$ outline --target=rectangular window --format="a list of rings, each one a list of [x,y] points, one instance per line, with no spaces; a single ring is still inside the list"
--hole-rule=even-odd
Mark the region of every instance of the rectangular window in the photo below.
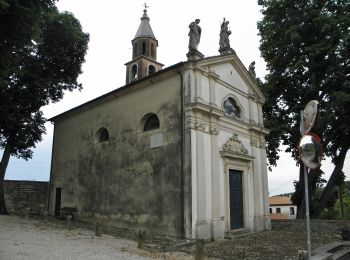
[[[281,213],[281,208],[276,208],[276,213]]]
[[[269,208],[270,214],[272,214],[272,208]]]
[[[290,207],[290,215],[295,215],[295,211],[294,207]]]

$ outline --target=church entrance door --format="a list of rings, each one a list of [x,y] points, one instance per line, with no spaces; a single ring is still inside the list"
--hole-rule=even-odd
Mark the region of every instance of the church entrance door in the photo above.
[[[243,197],[242,176],[242,171],[234,170],[229,169],[229,178],[230,210],[230,224],[231,230],[234,229],[244,228],[243,207]]]

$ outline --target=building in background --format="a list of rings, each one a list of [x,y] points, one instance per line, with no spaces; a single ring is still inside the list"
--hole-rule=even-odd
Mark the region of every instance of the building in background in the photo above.
[[[297,211],[297,206],[293,204],[290,198],[290,196],[271,196],[273,197],[269,197],[269,209],[271,217],[272,220],[277,219],[296,219]]]

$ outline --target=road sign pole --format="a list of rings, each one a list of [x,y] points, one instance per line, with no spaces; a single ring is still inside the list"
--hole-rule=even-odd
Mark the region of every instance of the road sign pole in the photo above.
[[[311,259],[311,244],[310,225],[310,220],[309,207],[309,203],[308,184],[308,169],[305,165],[304,168],[304,177],[305,195],[305,204],[306,220],[307,238],[307,249],[308,259]]]
[[[308,183],[308,170],[307,166],[304,165],[304,170],[303,168],[304,174],[304,181],[305,193],[304,197],[305,203],[306,226],[307,240],[307,251],[308,259],[311,259],[311,242],[310,227],[310,223],[309,204]],[[304,111],[300,111],[300,115],[301,119],[300,124],[300,131],[301,135],[303,135],[305,130],[304,123]]]

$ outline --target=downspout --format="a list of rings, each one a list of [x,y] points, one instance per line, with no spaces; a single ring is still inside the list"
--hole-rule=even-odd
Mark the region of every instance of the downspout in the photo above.
[[[176,70],[180,77],[181,82],[180,91],[180,103],[181,109],[180,107],[181,115],[181,126],[180,130],[181,148],[181,154],[180,158],[181,170],[181,217],[182,215],[181,222],[181,235],[184,239],[186,237],[185,222],[186,224],[185,207],[186,206],[185,199],[185,171],[184,166],[185,144],[185,123],[184,102],[184,88],[182,70],[183,72],[183,66],[182,64],[181,69],[177,68]]]
[[[48,216],[50,211],[50,210],[51,188],[53,167],[53,157],[55,141],[55,125],[53,122],[54,127],[53,131],[52,144],[51,159],[50,172],[50,176],[48,186],[48,194],[47,211]]]

